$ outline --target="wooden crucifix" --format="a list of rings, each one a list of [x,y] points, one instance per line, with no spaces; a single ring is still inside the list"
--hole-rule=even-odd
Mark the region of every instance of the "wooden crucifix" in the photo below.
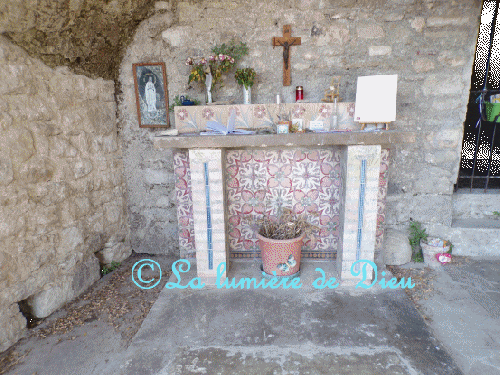
[[[290,52],[289,48],[294,45],[301,45],[301,37],[291,37],[291,25],[283,25],[283,37],[272,37],[273,50],[277,46],[283,46],[283,86],[291,86],[290,58]]]

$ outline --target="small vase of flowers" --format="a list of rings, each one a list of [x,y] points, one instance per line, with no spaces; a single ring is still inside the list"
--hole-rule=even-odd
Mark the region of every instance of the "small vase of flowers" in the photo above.
[[[236,70],[235,75],[235,79],[237,83],[243,86],[244,104],[251,104],[251,88],[254,84],[256,73],[253,68],[241,68]]]
[[[222,85],[222,75],[233,67],[235,63],[235,59],[228,55],[220,54],[218,55],[210,55],[210,56],[197,59],[190,57],[186,60],[186,65],[191,66],[190,76],[189,74],[188,84],[194,81],[206,85],[207,103],[212,103],[212,90],[216,88],[217,85]]]

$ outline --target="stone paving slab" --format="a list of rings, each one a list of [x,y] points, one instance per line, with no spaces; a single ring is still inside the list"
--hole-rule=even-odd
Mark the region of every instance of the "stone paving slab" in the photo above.
[[[294,291],[279,289],[226,290],[213,288],[164,290],[120,361],[121,365],[111,364],[95,370],[120,374],[187,374],[194,373],[219,374],[462,374],[430,330],[402,290],[386,290],[375,288],[361,292],[353,287],[342,287],[332,290],[319,290],[305,286],[318,275],[313,272],[316,267],[326,264],[310,262],[303,269],[303,288]],[[236,279],[259,275],[252,262],[242,263],[230,272],[236,272]],[[196,276],[194,268],[182,280],[190,280]]]
[[[431,327],[443,343],[463,372],[469,375],[500,375],[500,258],[494,259],[470,259],[458,264],[451,263],[444,266],[435,279],[434,286],[436,293],[427,300],[422,301],[422,305],[426,313],[431,319]]]

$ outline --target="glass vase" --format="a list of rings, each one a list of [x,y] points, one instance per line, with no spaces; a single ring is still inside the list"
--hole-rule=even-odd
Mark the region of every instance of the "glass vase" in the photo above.
[[[243,104],[251,104],[251,87],[246,88],[243,84]]]

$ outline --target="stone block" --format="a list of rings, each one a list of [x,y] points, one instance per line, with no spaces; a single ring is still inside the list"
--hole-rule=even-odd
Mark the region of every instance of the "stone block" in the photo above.
[[[462,94],[464,89],[463,84],[460,84],[462,78],[459,76],[447,74],[431,74],[426,77],[422,86],[423,95],[428,96],[453,95],[458,95]]]
[[[385,35],[384,31],[381,25],[374,23],[360,23],[357,27],[357,34],[358,38],[365,39],[370,39],[383,38]]]
[[[148,168],[144,172],[144,178],[146,183],[150,185],[156,185],[173,184],[175,181],[174,175],[170,172],[166,170],[156,170]]]
[[[107,265],[113,262],[121,262],[129,257],[132,253],[132,249],[127,242],[117,242],[114,238],[105,244],[104,249],[97,252],[95,254],[101,264],[105,264]]]
[[[412,250],[409,241],[408,237],[409,237],[408,233],[390,228],[385,230],[384,237],[384,246],[383,250],[384,260],[384,264],[389,265],[400,265],[405,264],[411,261]]]
[[[185,45],[186,41],[192,36],[193,28],[189,26],[177,26],[168,29],[162,32],[162,39],[169,43],[173,47],[180,47]]]
[[[413,29],[420,33],[423,29],[425,25],[425,19],[422,17],[416,17],[416,18],[410,21],[410,24]]]
[[[470,19],[467,17],[428,17],[426,23],[428,27],[458,26],[468,25],[470,23]]]
[[[89,174],[93,169],[93,165],[91,161],[87,159],[83,159],[75,162],[73,166],[74,178],[77,179],[81,178]]]
[[[60,242],[57,249],[57,252],[60,258],[63,259],[70,255],[75,253],[81,250],[84,243],[82,232],[78,228],[74,227],[63,229],[60,235]]]
[[[12,164],[10,158],[6,155],[0,155],[0,186],[5,186],[12,182],[13,178],[13,173]]]
[[[388,22],[392,22],[399,21],[403,20],[404,16],[404,13],[400,12],[393,12],[391,13],[386,13],[384,16],[384,20]]]
[[[179,21],[181,24],[185,23],[189,24],[190,23],[194,23],[200,20],[203,12],[203,8],[198,5],[200,4],[193,4],[184,1],[177,4],[177,10]]]
[[[155,10],[158,11],[170,11],[172,7],[172,5],[170,1],[156,1],[155,4]]]
[[[495,218],[493,211],[500,211],[500,204],[497,194],[483,194],[465,193],[461,192],[452,195],[453,202],[453,219],[483,219],[488,218],[490,219]]]
[[[108,203],[104,205],[104,212],[106,220],[109,224],[113,224],[119,222],[122,215],[123,211],[122,207],[117,205],[113,203]]]
[[[57,280],[53,285],[33,296],[27,299],[27,303],[30,308],[33,315],[39,318],[43,318],[48,316],[61,307],[65,303],[77,297],[84,292],[93,284],[100,279],[100,264],[96,257],[92,256],[75,266],[70,274]]]
[[[452,220],[452,204],[451,195],[421,194],[423,195],[403,194],[398,195],[388,195],[386,199],[386,225],[391,226],[402,224],[406,225],[411,219],[424,223],[436,223],[451,226]]]
[[[436,67],[435,66],[434,62],[429,58],[418,58],[412,62],[413,69],[418,73],[424,73],[432,70]]]
[[[17,342],[20,338],[24,337],[27,331],[26,324],[26,320],[19,310],[19,306],[15,303],[8,306],[3,306],[0,310],[0,327],[3,327],[0,331],[0,353],[4,351]]]
[[[388,46],[369,46],[369,56],[386,56],[391,54],[392,52],[392,47]]]
[[[458,55],[456,51],[441,51],[438,57],[438,61],[442,64],[448,67],[457,67],[465,65],[467,60],[465,59],[463,54],[459,54]]]

